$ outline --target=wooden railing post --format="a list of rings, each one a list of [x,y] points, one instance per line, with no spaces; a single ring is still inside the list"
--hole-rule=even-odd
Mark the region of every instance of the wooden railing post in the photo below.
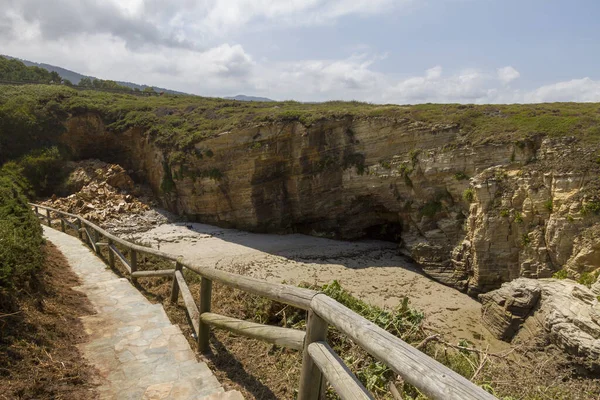
[[[80,219],[78,218],[76,222],[77,230],[78,234],[78,238],[81,240],[83,240],[82,223]]]
[[[319,341],[326,341],[328,325],[326,321],[324,320],[311,310],[309,310],[308,315],[302,362],[298,398],[298,400],[317,400],[321,398],[325,388],[325,383],[322,373],[312,359],[307,348],[311,343]]]
[[[173,304],[177,303],[177,302],[179,295],[179,286],[174,272],[173,277],[173,279],[171,293],[170,302]],[[178,260],[175,267],[175,271],[182,271],[182,265]]]
[[[38,206],[34,206],[34,209],[37,217],[37,214],[39,214],[39,211]]]
[[[131,273],[137,271],[137,253],[135,250],[131,249],[130,250],[130,261]],[[132,274],[131,279],[131,281],[134,283],[138,282],[137,281],[137,280]]]
[[[199,310],[200,316],[206,312],[210,312],[211,308],[212,281],[206,278],[202,277],[201,280],[200,293],[200,297]],[[209,349],[209,339],[210,329],[208,325],[202,322],[201,317],[199,322],[198,337],[198,348],[201,353],[206,353]]]
[[[64,232],[66,231],[65,222],[63,218],[61,216],[60,220],[61,224],[61,231]]]
[[[47,223],[49,227],[51,227],[51,223],[50,210],[46,209],[46,213]]]
[[[113,270],[115,267],[115,256],[111,246],[113,243],[112,239],[108,239],[108,255],[109,265]]]
[[[94,228],[92,237],[93,236],[92,240],[94,241],[94,245],[95,251],[98,256],[100,256],[100,246],[98,246],[95,244],[99,242],[99,233]]]

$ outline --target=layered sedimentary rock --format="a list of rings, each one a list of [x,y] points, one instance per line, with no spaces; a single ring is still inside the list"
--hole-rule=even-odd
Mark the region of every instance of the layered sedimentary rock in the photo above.
[[[575,138],[549,139],[540,133],[518,141],[487,138],[478,142],[464,134],[458,125],[436,125],[399,119],[351,118],[316,122],[308,128],[299,122],[261,124],[255,127],[224,132],[198,143],[183,152],[157,146],[149,134],[137,128],[118,134],[107,132],[98,116],[88,115],[70,119],[63,140],[78,157],[98,156],[124,165],[136,177],[149,183],[167,208],[192,220],[255,231],[297,232],[349,239],[368,237],[396,241],[403,252],[421,265],[425,273],[445,283],[474,294],[498,288],[501,283],[520,277],[545,278],[566,266],[573,277],[595,272],[600,266],[600,251],[595,240],[599,218],[596,214],[598,171],[596,148],[590,148]],[[80,137],[83,127],[96,144],[92,147]]]
[[[587,366],[595,370],[600,369],[600,302],[594,293],[584,286],[569,280],[537,280],[520,278],[508,283],[503,284],[501,288],[478,296],[482,302],[482,320],[491,332],[501,339],[510,341],[517,332],[527,317],[533,314],[542,322],[543,332],[554,343],[570,354],[580,357]]]

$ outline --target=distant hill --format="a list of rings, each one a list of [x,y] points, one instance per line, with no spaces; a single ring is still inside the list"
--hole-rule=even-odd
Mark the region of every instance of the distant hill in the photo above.
[[[35,66],[27,66],[18,60],[0,57],[0,80],[11,82],[30,82],[55,83],[59,83],[63,80],[58,73],[49,71],[45,69]]]
[[[84,78],[89,78],[93,80],[98,78],[92,76],[88,76],[60,67],[43,63],[38,63],[13,57],[6,55],[0,55],[2,57],[19,60],[27,66],[43,68],[48,71],[58,73],[62,78],[70,81],[76,85]],[[154,86],[142,85],[129,82],[120,81],[116,81],[117,84],[128,87],[132,89],[138,89],[141,91],[149,87],[153,88],[157,92],[163,92],[171,94],[177,94],[181,95],[185,93]]]
[[[267,102],[274,102],[275,100],[263,97],[248,96],[244,95],[236,95],[238,96],[229,97],[225,97],[225,99],[231,100],[246,101]]]

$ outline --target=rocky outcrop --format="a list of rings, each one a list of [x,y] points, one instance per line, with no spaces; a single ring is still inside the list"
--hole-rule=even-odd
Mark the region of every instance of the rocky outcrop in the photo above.
[[[298,122],[262,124],[254,127],[223,132],[189,147],[186,151],[176,151],[158,146],[150,134],[136,127],[116,135],[102,128],[101,119],[88,115],[70,119],[63,141],[76,155],[86,155],[92,150],[88,143],[78,138],[84,125],[93,131],[96,154],[104,154],[133,172],[134,177],[149,183],[167,208],[191,220],[254,231],[295,232],[349,239],[367,237],[396,241],[402,252],[421,265],[424,272],[438,280],[474,295],[497,288],[503,283],[519,277],[546,278],[566,266],[574,278],[600,268],[592,242],[583,238],[582,233],[598,225],[599,219],[595,212],[583,215],[584,205],[597,203],[598,165],[595,161],[597,149],[581,145],[576,138],[549,139],[540,133],[519,141],[488,138],[479,142],[466,135],[457,124],[430,124],[403,119],[375,118],[345,118],[320,121],[308,127]]]
[[[595,370],[600,369],[600,303],[596,295],[585,286],[569,280],[544,279],[538,280],[520,278],[504,284],[501,288],[478,296],[482,304],[482,320],[486,327],[500,339],[508,341],[512,339],[528,316],[534,313],[541,320],[545,333],[551,341],[568,353],[581,358],[588,367]]]
[[[160,223],[164,223],[167,219],[150,208],[153,203],[148,193],[143,193],[143,188],[136,186],[130,176],[121,166],[107,163],[97,160],[87,160],[79,162],[71,162],[66,167],[71,170],[63,190],[71,194],[64,197],[53,197],[42,204],[80,215],[84,218],[96,223],[101,223],[106,228],[115,233],[125,233],[145,231]]]

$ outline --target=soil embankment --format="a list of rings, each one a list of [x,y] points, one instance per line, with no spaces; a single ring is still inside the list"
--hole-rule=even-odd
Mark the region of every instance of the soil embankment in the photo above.
[[[22,293],[18,300],[19,312],[0,316],[0,399],[58,399],[73,400],[97,398],[95,378],[97,371],[87,363],[76,346],[84,342],[87,336],[79,317],[91,314],[94,310],[84,294],[71,289],[81,283],[72,271],[62,253],[52,243],[46,243],[45,248],[46,260],[44,266],[26,293]]]

